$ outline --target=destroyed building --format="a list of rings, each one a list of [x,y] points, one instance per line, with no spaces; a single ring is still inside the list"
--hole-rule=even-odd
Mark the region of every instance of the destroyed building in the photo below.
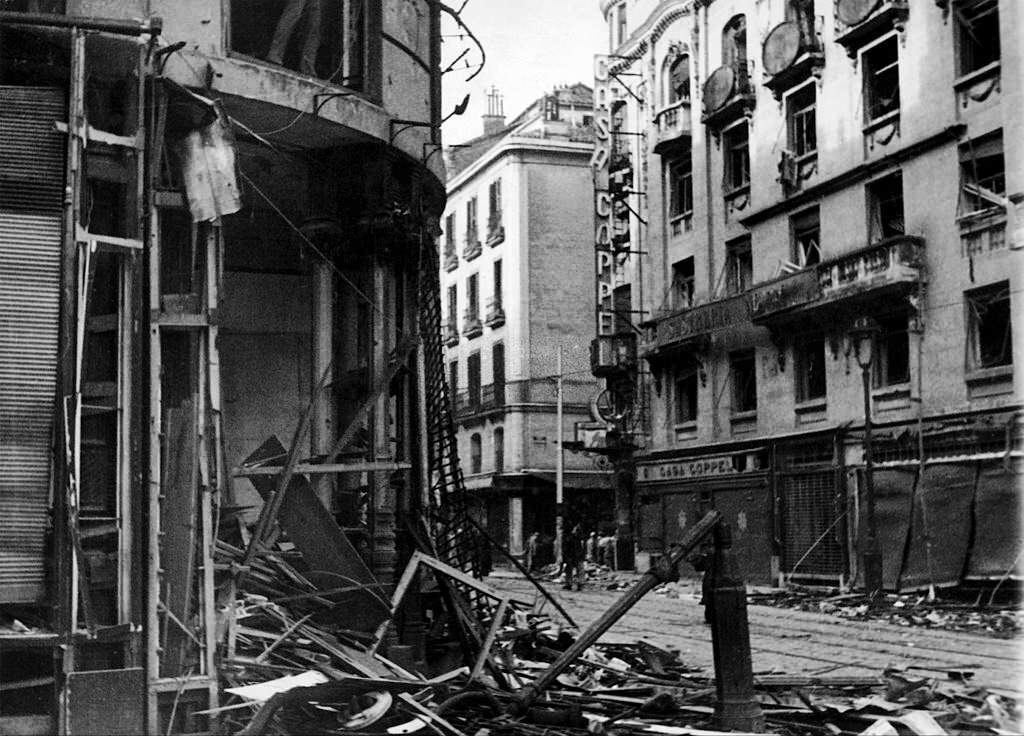
[[[625,470],[634,477],[631,526],[641,559],[661,554],[706,508],[718,508],[730,524],[748,581],[862,585],[864,553],[879,540],[884,588],[908,590],[1020,577],[1020,478],[1022,385],[1021,250],[1024,245],[1024,152],[1018,135],[1023,107],[1021,5],[1007,0],[941,0],[925,3],[878,0],[600,0],[610,39],[595,63],[596,333],[593,370],[631,411],[616,424]],[[620,325],[623,304],[638,313],[632,325]],[[872,420],[870,461],[866,416]]]
[[[259,590],[271,548],[303,567],[299,580],[353,632],[373,632],[388,615],[385,589],[412,553],[415,535],[429,539],[437,556],[464,571],[473,566],[460,499],[449,494],[459,481],[442,360],[435,237],[445,198],[440,140],[440,4],[426,0],[339,0],[328,2],[12,0],[0,4],[0,686],[0,730],[4,733],[165,733],[209,730],[220,699],[218,675],[240,590]],[[422,655],[423,622],[410,614],[383,642],[411,646],[413,659]],[[280,581],[297,567],[276,562]]]

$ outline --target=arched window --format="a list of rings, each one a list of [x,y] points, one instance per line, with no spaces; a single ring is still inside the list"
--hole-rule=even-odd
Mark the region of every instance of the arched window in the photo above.
[[[482,468],[482,451],[481,434],[475,433],[470,436],[470,474],[477,474],[481,472]]]
[[[669,66],[667,83],[668,89],[668,105],[681,100],[690,100],[690,58],[688,54],[681,54],[676,57]]]
[[[732,17],[724,27],[722,37],[722,64],[736,68],[737,64],[745,62],[747,58],[746,45],[746,25],[745,16],[741,14]]]
[[[502,427],[496,427],[493,432],[494,450],[494,469],[495,473],[504,473],[504,431]]]

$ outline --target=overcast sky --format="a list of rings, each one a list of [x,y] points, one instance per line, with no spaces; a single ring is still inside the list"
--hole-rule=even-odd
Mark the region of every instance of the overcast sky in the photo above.
[[[470,39],[444,37],[442,46],[443,66],[447,66],[466,46],[471,50],[457,65],[455,70],[444,75],[444,94],[443,115],[448,115],[466,93],[470,93],[470,103],[464,115],[451,118],[443,127],[444,144],[459,143],[482,133],[481,117],[486,111],[485,90],[494,85],[503,93],[506,118],[510,120],[534,100],[557,85],[579,82],[593,85],[593,54],[607,51],[607,31],[596,0],[469,0],[462,13],[462,18],[485,47],[486,63],[480,75],[467,83],[466,79],[473,70],[462,69],[463,63],[478,64],[481,56]],[[457,33],[457,26],[443,15],[443,34]],[[449,0],[449,4],[457,9],[463,0]]]

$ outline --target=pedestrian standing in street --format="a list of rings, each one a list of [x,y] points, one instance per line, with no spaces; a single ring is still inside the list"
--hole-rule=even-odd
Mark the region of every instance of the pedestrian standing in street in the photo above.
[[[538,567],[538,554],[540,542],[540,536],[539,532],[535,531],[528,537],[526,547],[526,567],[528,572],[532,573],[536,571]]]
[[[564,590],[571,590],[574,586],[577,591],[582,589],[583,579],[584,541],[581,528],[578,524],[573,526],[570,532],[563,537],[562,558],[564,569]]]
[[[586,561],[592,563],[596,563],[598,559],[598,547],[599,543],[597,533],[596,531],[592,531],[586,541]]]

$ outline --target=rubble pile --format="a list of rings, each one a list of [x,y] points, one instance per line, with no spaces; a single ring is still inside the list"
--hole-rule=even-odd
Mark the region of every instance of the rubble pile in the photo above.
[[[926,594],[889,594],[872,601],[868,596],[857,593],[838,594],[834,590],[820,591],[790,587],[785,590],[748,594],[748,603],[828,614],[849,619],[886,621],[899,626],[919,626],[954,631],[984,633],[997,637],[1009,638],[1024,628],[1024,612],[1019,608],[995,607],[978,601],[969,603],[954,601],[937,600]]]
[[[575,640],[566,627],[544,615],[517,613],[499,628],[491,658],[507,682],[503,688],[491,672],[472,680],[468,666],[434,677],[404,669],[357,643],[295,619],[282,607],[248,594],[235,612],[237,649],[224,674],[233,701],[224,706],[224,726],[244,734],[444,734],[448,736],[535,736],[561,734],[723,734],[715,728],[715,678],[686,665],[677,653],[641,641],[634,644],[598,644],[591,647],[533,704],[525,704],[519,694]],[[790,736],[828,734],[897,735],[1009,734],[1022,732],[1021,705],[1008,695],[971,687],[968,673],[951,673],[944,679],[923,678],[896,669],[871,677],[757,675],[754,686],[769,732]]]

